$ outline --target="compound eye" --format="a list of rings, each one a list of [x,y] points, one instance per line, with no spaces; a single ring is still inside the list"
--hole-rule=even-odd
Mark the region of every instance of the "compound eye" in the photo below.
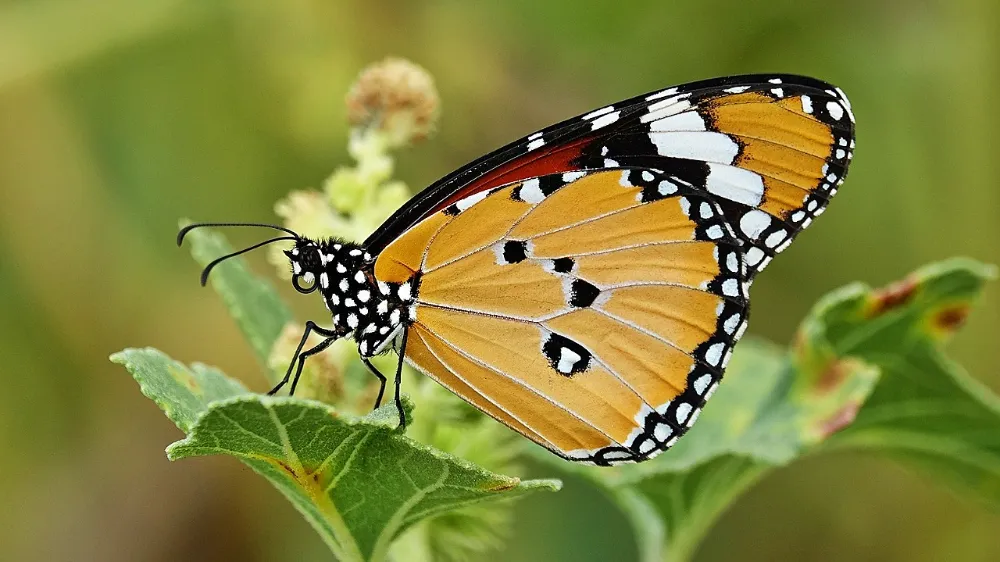
[[[316,290],[317,286],[316,280],[314,276],[311,272],[307,272],[300,275],[293,275],[292,280],[292,284],[297,291],[303,294],[307,294]],[[300,279],[309,285],[303,286],[300,282]]]

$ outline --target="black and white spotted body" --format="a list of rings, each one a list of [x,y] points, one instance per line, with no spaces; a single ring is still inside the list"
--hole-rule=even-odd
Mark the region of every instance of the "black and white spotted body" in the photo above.
[[[293,249],[285,252],[291,263],[294,285],[302,292],[319,291],[332,317],[333,331],[342,336],[352,337],[357,343],[361,357],[371,357],[385,352],[394,347],[394,342],[412,321],[417,284],[415,280],[403,283],[388,283],[375,280],[372,271],[375,259],[359,245],[335,239],[317,241],[302,237]]]

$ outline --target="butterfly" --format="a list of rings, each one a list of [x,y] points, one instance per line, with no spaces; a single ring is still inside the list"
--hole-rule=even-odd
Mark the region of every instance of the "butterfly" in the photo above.
[[[309,321],[285,377],[269,394],[290,383],[293,394],[305,360],[341,338],[354,338],[364,363],[381,382],[376,408],[382,401],[387,379],[369,359],[393,349],[399,358],[395,374],[395,403],[402,426],[406,421],[400,400],[400,375],[404,361],[498,421],[565,459],[605,466],[646,460],[671,447],[692,425],[719,384],[734,347],[748,326],[749,289],[756,275],[824,210],[844,179],[855,148],[853,111],[844,92],[822,81],[793,75],[747,75],[706,80],[651,92],[564,121],[524,137],[459,168],[414,196],[361,244],[336,239],[314,240],[279,226],[250,223],[204,223],[187,226],[178,236],[200,226],[264,226],[287,234],[215,260],[202,273],[202,283],[216,263],[276,240],[292,240],[295,246],[285,252],[292,266],[294,288],[304,294],[318,291],[331,314],[332,329]],[[311,332],[324,337],[320,344],[303,350]]]

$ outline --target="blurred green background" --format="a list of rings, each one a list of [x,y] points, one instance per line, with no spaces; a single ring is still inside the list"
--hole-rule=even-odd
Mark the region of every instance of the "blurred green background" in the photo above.
[[[648,90],[711,76],[750,72],[801,72],[837,83],[850,95],[858,122],[858,146],[850,177],[830,211],[755,283],[752,333],[785,343],[813,301],[831,289],[855,279],[882,285],[925,262],[957,254],[1000,263],[1000,111],[1000,4],[995,0],[927,0],[608,2],[506,0],[502,2],[100,0],[2,0],[0,12],[0,400],[0,558],[12,560],[322,560],[330,556],[312,531],[275,490],[231,458],[167,462],[162,449],[181,434],[107,355],[126,346],[154,345],[181,360],[214,363],[261,391],[266,385],[253,356],[215,294],[197,284],[198,267],[172,243],[178,218],[273,221],[272,204],[290,190],[315,186],[346,158],[343,95],[360,68],[391,53],[427,67],[438,83],[444,109],[437,137],[399,155],[399,177],[418,188],[490,149],[560,119]],[[884,459],[857,454],[814,457],[776,472],[736,503],[710,534],[696,560],[1000,560],[1000,517]],[[631,560],[636,556],[628,526],[609,501],[577,479],[569,479],[563,492],[529,498],[517,506],[514,538],[496,560]],[[993,286],[951,348],[953,355],[995,391],[1000,390],[1000,291]],[[259,255],[258,271],[274,274]]]

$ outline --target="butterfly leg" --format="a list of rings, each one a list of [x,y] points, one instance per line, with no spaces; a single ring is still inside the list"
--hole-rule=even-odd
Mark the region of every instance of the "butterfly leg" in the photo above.
[[[380,388],[373,410],[378,408],[380,406],[384,393],[387,381],[386,377],[373,365],[367,357],[362,357],[363,362],[373,374],[375,376],[380,380]]]
[[[325,349],[340,337],[335,331],[322,328],[311,321],[306,321],[306,328],[285,374],[282,380],[266,394],[270,395],[274,395],[288,382],[291,377],[293,367],[295,367],[295,373],[291,388],[289,395],[293,395],[302,370],[304,366],[305,359],[309,356],[320,352]],[[311,332],[315,332],[320,335],[326,338],[323,342],[305,351],[301,351]]]
[[[406,422],[405,415],[400,397],[401,375],[404,362],[406,344],[407,340],[408,330],[404,328],[401,342],[398,351],[398,362],[395,377],[395,393],[394,398],[400,422],[400,427],[405,428]]]

